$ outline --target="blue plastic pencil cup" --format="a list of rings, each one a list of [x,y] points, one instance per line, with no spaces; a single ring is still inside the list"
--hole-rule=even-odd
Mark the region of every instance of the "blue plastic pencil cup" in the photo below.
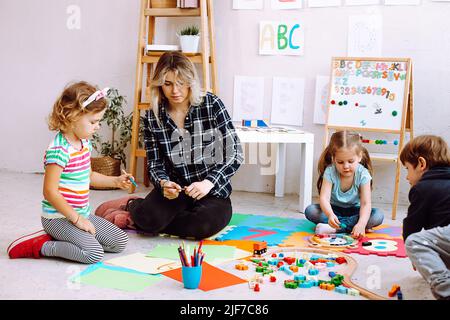
[[[202,265],[198,266],[191,267],[187,266],[182,266],[182,276],[184,287],[188,289],[197,289],[200,283],[202,274]]]

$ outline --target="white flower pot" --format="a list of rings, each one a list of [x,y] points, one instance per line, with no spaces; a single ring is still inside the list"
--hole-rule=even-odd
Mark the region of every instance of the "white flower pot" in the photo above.
[[[183,53],[197,53],[198,51],[199,41],[200,37],[197,35],[184,35],[180,36],[180,43],[181,49]]]

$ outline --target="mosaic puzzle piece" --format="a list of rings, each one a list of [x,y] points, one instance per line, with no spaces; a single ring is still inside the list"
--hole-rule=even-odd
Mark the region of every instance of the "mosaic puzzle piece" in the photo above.
[[[215,239],[219,241],[226,240],[245,240],[262,241],[266,241],[268,246],[274,246],[282,243],[285,238],[291,234],[291,232],[277,229],[271,229],[257,228],[245,226],[237,226],[225,234],[219,236]]]
[[[282,230],[301,232],[301,231],[308,232],[314,232],[315,224],[305,219],[299,219],[278,217],[261,215],[255,215],[234,213],[232,218],[229,224],[245,226],[252,226],[256,228],[274,228]]]
[[[309,246],[309,242],[308,240],[310,236],[311,238],[311,233],[307,232],[294,232],[285,239],[279,246],[290,246],[303,247],[307,247]]]

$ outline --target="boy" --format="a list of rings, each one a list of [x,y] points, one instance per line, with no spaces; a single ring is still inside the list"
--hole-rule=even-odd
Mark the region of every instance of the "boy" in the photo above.
[[[407,215],[403,222],[403,235],[407,253],[414,266],[429,284],[435,299],[450,299],[450,184],[450,151],[445,141],[440,137],[429,135],[423,135],[415,138],[405,145],[400,155],[400,160],[407,170],[407,179],[411,185],[409,196],[410,204]]]

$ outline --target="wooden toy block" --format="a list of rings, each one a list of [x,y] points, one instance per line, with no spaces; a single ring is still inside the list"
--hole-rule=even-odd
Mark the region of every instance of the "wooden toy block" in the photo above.
[[[296,281],[292,280],[285,280],[284,283],[285,288],[295,289],[298,288],[298,283]]]
[[[347,288],[341,285],[340,286],[336,286],[335,289],[336,292],[343,294],[347,294]]]
[[[319,271],[318,269],[309,269],[308,272],[308,274],[314,276],[314,275],[318,275]]]
[[[306,279],[306,277],[307,276],[298,274],[294,276],[294,280],[297,281],[305,281]]]
[[[345,258],[343,257],[340,257],[336,258],[336,263],[341,264],[345,263],[347,262]]]
[[[294,272],[298,272],[298,268],[299,270],[298,266],[292,265],[289,267],[291,271],[292,270]]]
[[[248,266],[244,264],[236,264],[235,267],[238,271],[239,270],[243,271],[248,270]]]
[[[295,263],[295,261],[296,259],[292,257],[285,257],[284,256],[283,261],[290,265],[294,263]]]
[[[360,294],[359,290],[357,290],[353,288],[348,288],[347,293],[348,295],[355,296],[359,296]]]

